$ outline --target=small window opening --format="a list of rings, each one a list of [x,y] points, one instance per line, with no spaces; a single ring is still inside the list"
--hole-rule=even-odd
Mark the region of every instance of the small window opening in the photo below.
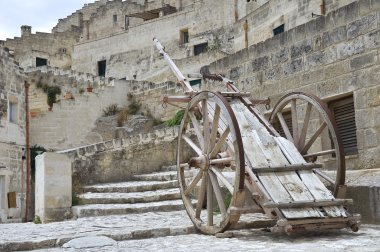
[[[18,123],[18,106],[17,102],[9,102],[9,122],[14,123]]]
[[[200,44],[194,46],[194,54],[195,56],[205,52],[207,51],[208,42]]]
[[[128,30],[129,26],[129,16],[125,16],[125,30]]]
[[[284,24],[283,24],[279,26],[274,29],[273,30],[273,35],[275,36],[276,35],[284,32]]]
[[[345,155],[352,155],[358,153],[357,143],[355,112],[353,96],[345,98],[330,102],[329,106],[334,116],[341,139]],[[332,139],[331,142],[333,144]]]
[[[102,76],[105,77],[106,73],[106,60],[102,60],[104,61],[98,61],[98,76]]]
[[[113,22],[116,23],[117,21],[117,15],[115,15],[117,14],[113,15]]]
[[[47,59],[36,57],[36,67],[45,66],[47,65]]]
[[[189,34],[188,29],[184,29],[186,30],[181,30],[180,33],[180,44],[184,44],[189,43]]]

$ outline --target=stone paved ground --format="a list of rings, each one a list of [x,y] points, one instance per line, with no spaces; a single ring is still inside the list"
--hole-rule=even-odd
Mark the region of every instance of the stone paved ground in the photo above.
[[[98,239],[98,246],[87,248],[82,248],[90,246],[87,241],[76,241],[77,248],[60,248],[37,250],[40,251],[63,252],[76,251],[134,251],[138,252],[143,251],[169,251],[199,252],[210,251],[232,251],[237,252],[242,251],[264,251],[294,252],[347,251],[356,251],[365,252],[380,251],[380,226],[370,225],[363,225],[361,229],[358,233],[353,233],[345,230],[289,236],[270,233],[262,230],[250,230],[232,231],[228,233],[233,238],[218,238],[214,236],[210,236],[195,234],[163,237],[139,240],[131,240],[119,242],[108,241],[109,246],[105,240],[102,245],[103,238],[95,238],[91,237],[91,239]]]

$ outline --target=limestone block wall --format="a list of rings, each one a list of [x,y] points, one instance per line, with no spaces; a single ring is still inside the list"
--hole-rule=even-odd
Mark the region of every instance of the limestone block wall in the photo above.
[[[178,132],[178,128],[168,128],[166,129],[158,130],[148,133],[135,135],[125,138],[108,141],[59,152],[68,156],[73,164],[73,181],[82,185],[98,183],[116,182],[127,181],[135,174],[147,173],[157,171],[164,165],[173,165],[176,161],[176,139]]]
[[[244,48],[244,33],[242,30],[243,23],[246,19],[248,23],[248,37],[249,45],[255,44],[263,41],[273,36],[273,29],[283,24],[286,31],[313,20],[312,13],[317,14],[321,14],[320,6],[323,1],[325,5],[325,13],[328,13],[356,1],[352,0],[337,1],[333,0],[315,1],[307,1],[299,0],[295,1],[287,0],[286,1],[280,0],[259,0],[257,1],[251,1],[246,4],[247,16],[242,19],[239,23],[235,25],[235,47],[236,51],[240,50]]]
[[[25,182],[25,163],[22,159],[23,149],[25,146],[25,109],[24,74],[20,68],[6,50],[0,47],[0,201],[3,202],[0,206],[0,222],[5,222],[11,218],[16,219],[21,217],[24,210]],[[16,192],[17,208],[8,208],[7,192]]]
[[[358,154],[346,158],[347,164],[350,169],[360,169],[380,167],[380,159],[378,153],[380,153],[380,124],[379,117],[380,113],[379,92],[379,49],[380,45],[379,16],[380,6],[378,1],[356,1],[335,11],[330,12],[324,17],[320,17],[281,34],[224,58],[213,63],[209,67],[211,72],[223,72],[236,81],[238,86],[243,90],[252,92],[255,98],[263,98],[270,97],[272,107],[281,96],[290,91],[304,91],[316,94],[327,102],[348,95],[353,95],[355,110]]]
[[[48,152],[46,152],[36,157],[36,176],[35,199],[35,213],[40,219],[42,223],[46,223],[68,219],[70,217],[72,201],[72,164],[70,160],[66,155]]]
[[[74,46],[73,61],[73,70],[94,74],[98,73],[97,62],[103,60],[107,60],[107,71],[106,76],[118,78],[123,77],[132,78],[135,71],[139,77],[147,70],[152,72],[157,71],[162,71],[163,65],[155,65],[155,52],[153,48],[152,38],[157,37],[169,49],[173,59],[181,59],[193,55],[193,46],[198,43],[208,42],[210,35],[210,31],[217,30],[234,22],[233,13],[233,1],[223,1],[217,5],[214,4],[209,1],[200,1],[197,6],[187,10],[159,18],[143,22],[142,24],[131,26],[128,30],[113,36],[90,40],[79,43]],[[180,31],[184,29],[188,29],[190,36],[190,41],[189,45],[180,47]],[[209,18],[211,8],[213,10],[212,14],[215,18]],[[115,64],[117,70],[113,69]],[[122,64],[125,70],[121,69]]]
[[[76,11],[70,15],[65,18],[60,19],[57,24],[52,30],[52,32],[62,32],[67,31],[71,29],[71,25],[75,25],[79,26],[78,13],[82,13],[83,17],[83,20],[89,20],[92,14],[95,13],[98,8],[103,5],[106,4],[107,0],[98,0],[100,1],[96,1],[93,3],[84,4],[84,5],[81,9]]]
[[[20,38],[8,39],[4,42],[4,46],[8,48],[14,52],[15,58],[22,68],[32,67],[36,67],[36,57],[47,59],[47,65],[57,67],[64,69],[70,69],[72,62],[72,47],[79,39],[81,32],[80,30],[72,27],[71,31],[51,33],[42,33],[38,32],[35,34],[25,35]]]
[[[114,86],[100,87],[95,88],[92,93],[86,92],[80,94],[77,90],[74,94],[75,88],[73,90],[74,99],[66,100],[61,100],[53,105],[53,111],[42,113],[39,115],[31,118],[31,143],[40,145],[46,148],[61,149],[65,149],[84,145],[103,141],[102,137],[98,134],[92,134],[91,131],[95,126],[95,122],[102,114],[103,109],[109,105],[115,103],[122,107],[128,104],[127,96],[129,91],[129,86],[127,81],[115,81]],[[68,90],[70,86],[66,86]]]

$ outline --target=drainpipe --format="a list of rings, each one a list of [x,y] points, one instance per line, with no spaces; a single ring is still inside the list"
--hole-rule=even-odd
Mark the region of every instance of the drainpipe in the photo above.
[[[31,174],[30,159],[30,152],[29,131],[29,98],[28,100],[29,90],[30,85],[26,80],[24,84],[25,88],[25,108],[26,118],[25,116],[26,124],[26,204],[25,217],[25,221],[27,222],[29,217],[30,199],[30,186],[31,188],[30,181]]]
[[[234,0],[234,10],[235,22],[237,22],[239,18],[238,13],[238,0]]]
[[[245,22],[243,25],[244,30],[245,34],[245,47],[247,50],[248,46],[248,23],[246,19]]]
[[[320,15],[325,15],[325,1],[323,0],[321,0],[320,5]]]

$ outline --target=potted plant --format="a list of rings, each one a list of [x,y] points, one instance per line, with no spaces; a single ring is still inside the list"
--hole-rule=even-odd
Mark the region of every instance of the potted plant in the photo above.
[[[73,96],[71,91],[67,91],[64,96],[65,101],[66,100],[73,99]]]
[[[92,92],[93,90],[93,86],[90,84],[88,84],[87,88],[87,92]]]

